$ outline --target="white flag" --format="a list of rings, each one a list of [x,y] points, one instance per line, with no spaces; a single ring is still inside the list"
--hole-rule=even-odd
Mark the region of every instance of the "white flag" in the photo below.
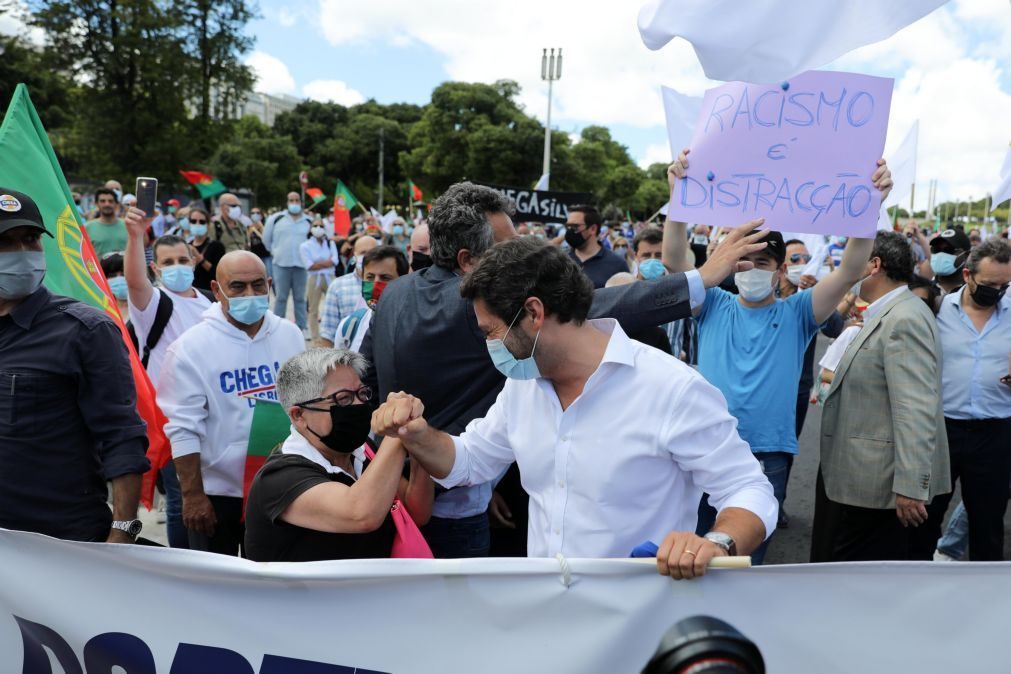
[[[918,119],[910,129],[900,146],[890,156],[886,156],[894,184],[891,193],[883,205],[887,207],[898,205],[904,207],[908,204],[907,199],[911,194],[916,177],[916,171],[918,140]]]
[[[992,209],[1007,200],[1011,198],[1011,143],[1009,145],[1006,156],[1000,171],[1000,184],[993,193],[991,208]]]
[[[536,191],[547,191],[549,188],[549,173],[544,173],[540,178],[535,185],[533,189]]]
[[[381,216],[380,220],[383,231],[387,233],[391,233],[394,220],[399,216],[395,209],[390,209],[385,215]]]
[[[703,98],[687,96],[665,86],[661,89],[666,116],[667,128],[671,152],[671,162],[675,159],[684,148],[689,147],[701,109]]]
[[[947,0],[650,0],[639,10],[638,25],[643,42],[650,49],[659,49],[677,36],[691,42],[707,76],[713,80],[776,83],[805,71],[818,68],[857,48],[883,40],[944,4]]]

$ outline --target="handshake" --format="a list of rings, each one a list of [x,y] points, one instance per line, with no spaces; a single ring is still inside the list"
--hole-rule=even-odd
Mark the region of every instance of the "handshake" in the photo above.
[[[389,394],[387,401],[381,405],[372,415],[372,431],[377,435],[401,440],[404,446],[408,451],[422,444],[425,438],[432,430],[423,416],[424,406],[420,400],[403,392],[395,392]]]

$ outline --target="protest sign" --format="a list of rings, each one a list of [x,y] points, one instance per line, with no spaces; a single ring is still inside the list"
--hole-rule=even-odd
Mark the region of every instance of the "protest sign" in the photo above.
[[[593,195],[589,193],[582,193],[543,191],[528,188],[512,187],[486,183],[476,183],[495,189],[512,200],[517,208],[513,218],[514,222],[544,222],[565,223],[568,215],[568,207],[577,205],[593,203]]]
[[[687,177],[674,187],[670,219],[719,226],[733,226],[763,216],[774,230],[874,237],[881,196],[870,180],[884,147],[893,83],[892,79],[845,73],[811,71],[778,85],[732,83],[706,91],[692,143]]]

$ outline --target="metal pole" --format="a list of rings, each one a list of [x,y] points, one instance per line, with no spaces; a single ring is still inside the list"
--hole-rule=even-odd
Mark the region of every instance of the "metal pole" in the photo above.
[[[550,171],[551,132],[551,115],[553,80],[548,80],[549,87],[547,117],[547,121],[545,129],[544,150],[543,156],[542,175],[548,175]],[[547,181],[550,185],[550,176]]]
[[[991,195],[987,194],[984,201],[985,212],[984,213],[984,218],[981,227],[981,232],[983,227],[988,227],[987,221],[989,217],[991,204],[990,205]]]
[[[380,126],[379,135],[379,177],[378,200],[378,209],[381,214],[383,212],[384,202],[383,204],[384,192],[384,128]]]
[[[553,98],[553,82],[561,78],[562,56],[562,49],[558,49],[557,60],[554,49],[550,49],[550,55],[545,47],[542,54],[541,79],[548,81],[548,100],[542,171],[542,175],[547,176],[547,184],[543,187],[548,190],[550,183],[551,126],[551,113]]]

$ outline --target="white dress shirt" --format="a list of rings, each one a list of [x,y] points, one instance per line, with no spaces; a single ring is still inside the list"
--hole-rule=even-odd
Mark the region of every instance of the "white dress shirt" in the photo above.
[[[885,306],[894,299],[906,292],[910,292],[907,285],[903,285],[893,290],[879,298],[869,305],[865,310],[862,317],[865,324],[884,309]]]
[[[718,510],[731,506],[747,509],[762,519],[768,536],[775,529],[778,507],[772,488],[747,444],[741,439],[722,394],[693,369],[662,352],[629,339],[613,319],[590,320],[590,324],[611,336],[601,364],[587,381],[582,393],[564,412],[551,382],[544,378],[528,381],[509,380],[485,418],[471,422],[462,436],[454,438],[456,457],[451,473],[439,483],[446,487],[494,481],[513,461],[518,462],[523,486],[530,496],[528,544],[529,556],[627,557],[635,547],[649,540],[659,544],[670,531],[695,531],[698,506],[703,489]]]

